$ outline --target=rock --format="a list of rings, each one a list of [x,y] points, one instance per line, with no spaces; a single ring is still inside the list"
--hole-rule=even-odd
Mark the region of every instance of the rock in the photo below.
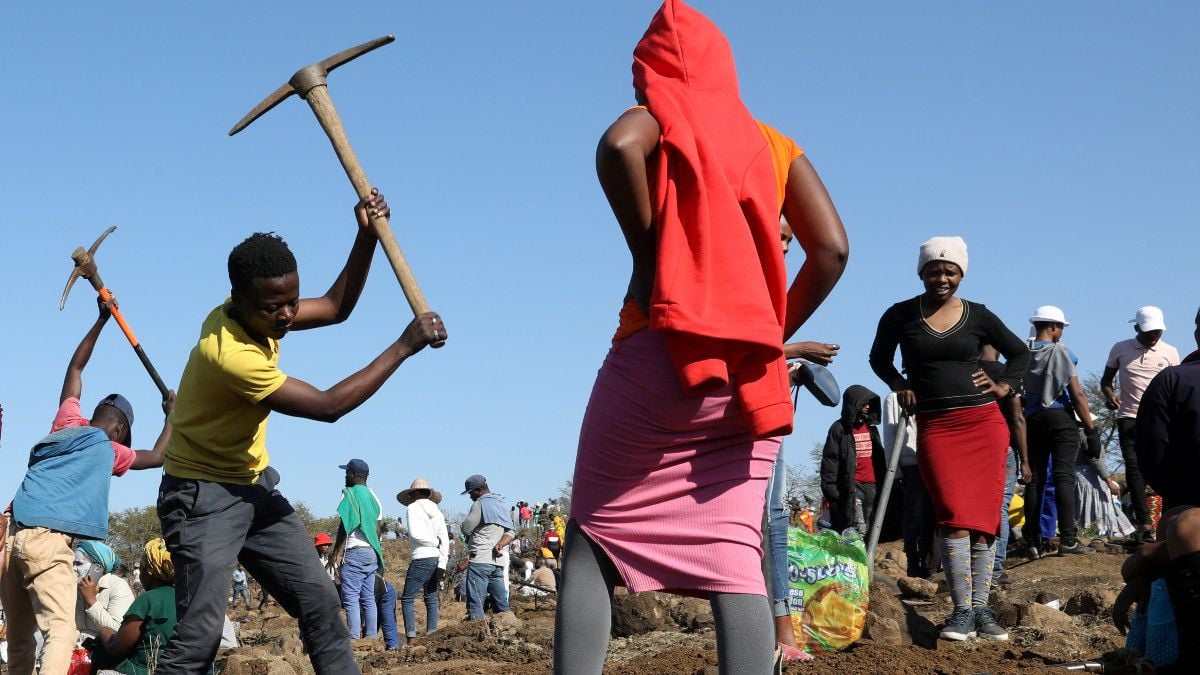
[[[1005,599],[1001,598],[993,597],[989,603],[989,605],[997,622],[1004,628],[1011,628],[1017,625],[1019,619],[1017,606],[1013,603]]]
[[[1068,599],[1063,610],[1069,615],[1073,616],[1085,614],[1090,615],[1097,615],[1102,613],[1113,605],[1118,593],[1108,589],[1094,587],[1079,592]]]
[[[899,549],[890,549],[882,552],[881,557],[884,560],[889,560],[895,562],[901,569],[906,570],[908,569],[908,562],[907,557],[903,550]]]
[[[885,558],[876,562],[876,569],[886,575],[897,579],[906,575],[906,570],[895,560]]]
[[[272,646],[270,651],[272,655],[281,656],[285,656],[291,654],[302,654],[304,650],[302,642],[297,637],[283,637],[280,642]]]
[[[863,636],[868,637],[877,643],[889,645],[902,645],[906,643],[906,635],[898,621],[889,617],[882,617],[874,611],[868,611]]]
[[[422,645],[418,645],[410,648],[409,652],[410,656],[416,659],[425,658],[428,654],[428,647]]]
[[[685,598],[676,599],[669,609],[669,616],[674,623],[689,632],[697,632],[715,627],[715,623],[711,608],[711,604],[707,601],[696,598]]]
[[[1071,629],[1074,625],[1069,615],[1055,609],[1036,602],[1034,603],[1020,603],[1016,605],[1018,626],[1038,628],[1052,631],[1057,630],[1066,631]]]
[[[375,652],[384,651],[384,645],[378,638],[361,638],[359,639],[351,640],[351,648],[356,651],[362,651]]]
[[[220,672],[224,675],[251,675],[253,670],[251,667],[253,660],[249,655],[237,653],[233,653],[228,656],[223,667]]]
[[[283,659],[298,673],[306,673],[312,670],[312,666],[310,661],[307,656],[300,654],[290,654],[284,656]]]
[[[666,602],[655,593],[648,592],[622,597],[614,597],[612,604],[612,635],[618,637],[642,634],[660,629],[664,624],[668,615]]]
[[[297,675],[297,671],[292,666],[282,659],[279,659],[268,662],[266,670],[266,675]]]
[[[1060,596],[1052,592],[1042,591],[1035,596],[1035,601],[1040,604],[1047,604],[1055,600],[1061,600]]]
[[[524,622],[516,616],[513,612],[509,611],[494,615],[491,619],[489,623],[492,632],[496,637],[507,636],[513,636],[524,626]]]
[[[935,598],[938,592],[938,585],[930,580],[904,576],[897,579],[897,585],[903,597],[910,598],[918,598],[927,600],[931,600]]]

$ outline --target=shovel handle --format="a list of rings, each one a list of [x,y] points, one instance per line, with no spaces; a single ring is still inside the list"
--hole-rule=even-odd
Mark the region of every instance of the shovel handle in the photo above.
[[[305,97],[330,141],[346,174],[360,199],[365,199],[370,195],[371,186],[354,152],[330,97],[326,86],[320,85],[309,90]],[[394,235],[387,218],[372,216],[370,223],[389,261],[404,294],[416,317],[431,310]],[[445,340],[430,344],[435,348],[443,347]]]

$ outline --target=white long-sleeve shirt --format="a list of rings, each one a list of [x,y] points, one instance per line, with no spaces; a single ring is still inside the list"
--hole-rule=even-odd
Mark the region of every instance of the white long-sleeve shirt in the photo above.
[[[438,558],[438,568],[446,569],[449,553],[449,541],[445,519],[438,506],[428,499],[417,499],[407,507],[408,525],[408,537],[410,541],[412,559]]]
[[[898,395],[894,392],[888,395],[884,401],[881,428],[881,439],[886,459],[890,463],[892,450],[899,423],[901,419],[902,409],[898,402]],[[916,454],[917,434],[915,416],[910,415],[907,419],[907,427],[899,464],[903,466],[916,466]]]

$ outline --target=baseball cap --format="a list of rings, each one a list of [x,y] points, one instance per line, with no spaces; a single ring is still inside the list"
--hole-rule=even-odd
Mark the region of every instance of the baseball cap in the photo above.
[[[464,483],[465,489],[461,494],[466,494],[475,489],[482,487],[487,483],[486,479],[483,475],[475,474],[467,478]]]
[[[1029,317],[1029,322],[1033,324],[1041,322],[1062,324],[1065,327],[1071,324],[1066,320],[1063,310],[1055,306],[1048,305],[1038,307],[1033,316]]]
[[[350,460],[345,465],[339,465],[339,469],[347,470],[364,475],[369,475],[369,468],[367,463],[363,460],[355,458]]]
[[[117,409],[125,416],[127,423],[127,432],[122,442],[127,447],[132,445],[131,436],[134,417],[132,405],[125,397],[119,394],[113,393],[103,398],[98,404],[111,406]]]
[[[1135,317],[1131,322],[1136,324],[1142,332],[1146,332],[1166,329],[1162,310],[1155,306],[1142,306],[1137,311]]]

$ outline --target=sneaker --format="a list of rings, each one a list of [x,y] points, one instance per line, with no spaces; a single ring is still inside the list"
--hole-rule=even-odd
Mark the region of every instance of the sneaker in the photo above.
[[[1075,555],[1084,555],[1094,553],[1095,549],[1084,545],[1077,541],[1074,541],[1070,545],[1064,544],[1059,546],[1058,556]]]
[[[954,611],[940,632],[939,637],[947,640],[962,641],[976,636],[976,614],[971,608],[962,608]]]
[[[989,607],[984,606],[974,607],[974,619],[976,627],[976,634],[979,638],[989,640],[1004,641],[1008,640],[1008,632],[997,623]]]

